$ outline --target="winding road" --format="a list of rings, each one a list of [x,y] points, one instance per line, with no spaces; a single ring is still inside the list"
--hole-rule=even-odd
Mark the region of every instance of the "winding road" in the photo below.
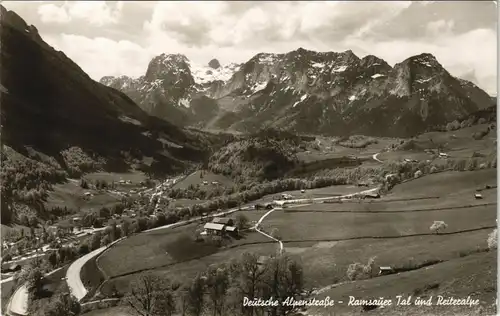
[[[28,315],[28,303],[29,295],[27,287],[27,283],[25,283],[17,289],[11,297],[8,303],[7,308],[7,312],[9,315],[16,316],[21,315],[23,316]],[[45,276],[45,277],[49,276],[54,273],[64,268],[62,267],[49,272]]]
[[[373,155],[372,154],[372,158],[376,161],[382,163],[384,162],[379,159],[378,160],[378,155],[381,153],[377,153]]]

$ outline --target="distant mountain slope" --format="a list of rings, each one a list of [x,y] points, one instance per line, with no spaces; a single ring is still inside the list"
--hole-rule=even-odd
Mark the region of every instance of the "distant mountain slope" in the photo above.
[[[441,125],[491,105],[490,97],[473,83],[451,76],[431,54],[413,56],[392,67],[378,57],[370,55],[360,59],[351,51],[337,52],[315,52],[301,48],[285,54],[259,53],[241,66],[231,68],[234,72],[229,79],[227,73],[223,81],[207,78],[201,84],[196,82],[193,72],[199,74],[182,55],[161,55],[152,60],[145,76],[138,79],[105,77],[101,82],[125,92],[140,104],[143,109],[159,117],[186,125],[219,129],[232,129],[245,132],[253,132],[264,127],[281,128],[296,132],[342,135],[355,133],[384,136],[410,136],[424,131],[433,126]],[[147,91],[139,95],[137,87],[127,82],[141,82],[140,91]],[[166,75],[151,77],[151,73],[160,73]]]
[[[201,137],[150,115],[143,111],[125,94],[94,81],[63,53],[55,50],[43,41],[34,26],[29,26],[15,13],[0,6],[1,10],[1,93],[2,105],[1,109],[2,143],[15,149],[20,152],[27,146],[56,158],[64,165],[60,155],[61,151],[71,147],[79,147],[85,152],[106,162],[103,167],[109,169],[122,169],[147,157],[153,160],[151,167],[163,172],[172,172],[182,170],[189,165],[200,162],[206,159],[208,145]]]

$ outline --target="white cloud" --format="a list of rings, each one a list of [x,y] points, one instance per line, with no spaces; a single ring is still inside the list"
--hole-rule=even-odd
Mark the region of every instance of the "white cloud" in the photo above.
[[[143,5],[151,10],[151,15],[138,33],[142,31],[141,42],[115,41],[109,39],[70,35],[52,35],[48,42],[63,51],[95,79],[108,75],[143,75],[151,58],[162,53],[181,53],[197,63],[206,63],[214,57],[223,63],[234,62],[244,62],[258,52],[286,52],[302,47],[313,50],[328,51],[341,51],[352,49],[359,57],[372,53],[392,64],[402,61],[410,56],[426,52],[434,54],[447,70],[456,75],[467,73],[474,69],[481,87],[491,92],[496,91],[496,58],[496,29],[474,29],[462,34],[454,34],[455,28],[461,22],[448,17],[442,20],[430,19],[421,22],[423,32],[412,38],[413,29],[409,28],[391,38],[373,28],[398,28],[401,20],[394,20],[403,10],[413,10],[409,2],[341,2],[337,1],[323,2],[182,2],[130,2],[125,5]],[[114,24],[122,18],[122,4],[108,5],[103,2],[68,2],[61,6],[70,18],[84,20],[94,24],[106,26],[108,30],[113,30]],[[38,12],[47,21],[65,21],[65,15],[52,7],[46,7]],[[418,20],[422,11],[413,14],[403,16]]]
[[[120,13],[123,5],[121,1],[117,3],[117,8],[113,10],[110,6],[104,2],[98,1],[93,2],[83,1],[77,1],[73,2],[67,2],[68,10],[69,14],[77,18],[84,19],[91,23],[95,25],[102,26],[109,24],[113,24],[117,23],[121,16]]]
[[[47,23],[57,23],[61,24],[68,23],[75,19],[83,20],[95,26],[104,26],[118,23],[121,17],[121,13],[123,6],[123,2],[121,1],[116,2],[114,8],[104,2],[98,1],[93,2],[85,1],[74,1],[72,2],[67,1],[55,4],[53,3],[41,4],[38,8],[38,13],[42,22]]]
[[[42,22],[47,23],[54,23],[63,24],[71,22],[71,18],[64,7],[53,4],[42,4],[38,9],[38,13],[40,16]]]
[[[98,80],[102,77],[108,75],[119,75],[126,74],[134,76],[138,76],[145,73],[145,68],[152,57],[145,49],[138,45],[129,41],[115,41],[105,38],[94,38],[92,39],[82,36],[67,34],[62,34],[56,38],[48,38],[47,42],[55,48],[64,52],[70,58],[76,62],[86,72],[94,79]]]
[[[448,35],[450,35],[453,29],[454,25],[455,24],[453,20],[446,21],[444,20],[440,20],[436,21],[433,21],[427,24],[427,31],[429,36],[435,36],[442,37]]]
[[[434,41],[411,41],[405,40],[383,41],[370,41],[355,39],[348,40],[342,44],[346,47],[352,47],[354,52],[363,52],[363,54],[372,54],[382,58],[392,65],[396,63],[401,62],[408,57],[425,52],[433,54],[438,60],[452,75],[459,76],[469,72],[474,69],[478,80],[481,87],[491,93],[496,93],[496,80],[491,81],[491,78],[496,78],[497,60],[497,51],[496,47],[497,35],[495,31],[490,29],[477,29],[464,34],[439,38]]]

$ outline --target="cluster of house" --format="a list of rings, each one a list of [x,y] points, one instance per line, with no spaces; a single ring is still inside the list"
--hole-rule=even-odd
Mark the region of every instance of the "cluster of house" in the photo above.
[[[204,226],[204,230],[207,235],[223,235],[227,234],[233,236],[237,236],[238,234],[238,228],[234,226],[234,222],[233,219],[224,217],[217,217],[212,220],[212,222],[206,223]]]

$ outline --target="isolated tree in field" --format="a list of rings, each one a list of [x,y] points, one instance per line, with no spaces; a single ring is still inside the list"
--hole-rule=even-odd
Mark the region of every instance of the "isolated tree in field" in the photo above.
[[[213,316],[219,316],[223,315],[223,310],[225,299],[229,286],[230,279],[229,278],[229,274],[225,266],[222,265],[218,267],[214,266],[210,267],[206,273],[206,286],[211,305]]]
[[[51,299],[49,304],[45,305],[42,309],[40,314],[44,316],[71,316],[78,315],[81,309],[80,304],[71,295],[67,294],[59,294]]]
[[[100,246],[103,247],[109,245],[111,243],[111,239],[110,239],[109,235],[104,235],[101,240]]]
[[[487,244],[488,242],[488,247],[491,251],[491,249],[496,249],[497,247],[497,238],[498,233],[496,228],[488,235]]]
[[[349,280],[353,281],[360,278],[360,276],[362,276],[363,275],[364,265],[358,262],[351,264],[348,267],[347,272],[347,276]]]
[[[188,315],[195,316],[201,316],[205,308],[205,302],[204,298],[205,292],[205,282],[206,278],[198,274],[192,281],[187,291],[186,296],[188,306],[187,311]]]
[[[368,277],[372,277],[375,271],[376,271],[375,258],[376,257],[371,257],[368,261],[368,262],[363,268],[363,273]]]
[[[171,316],[175,311],[175,303],[174,296],[166,280],[163,280],[151,274],[140,275],[137,280],[134,281],[131,287],[131,292],[129,296],[126,300],[128,304],[137,315],[142,316]]]
[[[179,310],[180,308],[180,313],[182,316],[186,316],[188,312],[189,305],[189,290],[190,286],[189,284],[185,284],[180,287],[179,291],[178,300]]]
[[[266,273],[264,277],[263,296],[266,299],[272,297],[282,302],[276,307],[272,307],[270,315],[288,315],[295,307],[283,304],[287,298],[292,298],[296,300],[302,299],[303,288],[304,284],[303,273],[303,269],[301,265],[286,255],[282,255],[275,258],[272,258],[265,262],[265,267]]]
[[[251,253],[244,253],[238,261],[234,262],[230,265],[230,272],[236,289],[235,296],[253,298],[259,297],[262,292],[263,284],[266,272],[266,266],[260,265],[258,255]],[[243,313],[247,315],[254,315],[254,306],[244,306],[240,303]]]
[[[84,189],[89,189],[89,187],[87,181],[83,178],[81,178],[80,183],[80,187]]]
[[[42,292],[42,287],[43,275],[39,268],[35,268],[30,270],[27,276],[27,285],[28,293],[34,297],[35,298],[39,298]]]
[[[131,233],[130,221],[126,220],[124,221],[123,221],[120,227],[122,233],[120,234],[123,236],[129,236]]]
[[[376,270],[375,257],[371,257],[366,265],[363,264],[358,262],[349,265],[347,271],[347,275],[348,279],[352,281],[355,280],[365,279],[373,277]]]
[[[57,260],[57,256],[56,252],[52,251],[49,255],[48,257],[48,261],[51,267],[53,267],[53,268],[57,266],[58,262]]]
[[[246,229],[248,227],[249,221],[247,217],[243,214],[238,214],[236,217],[236,227],[240,230]]]
[[[78,248],[78,252],[80,255],[84,255],[89,253],[90,252],[90,248],[86,240],[85,242],[81,243]]]
[[[434,222],[430,227],[431,232],[438,234],[442,231],[446,229],[449,226],[443,221],[434,221]]]
[[[2,263],[4,263],[12,260],[12,255],[9,253],[5,253],[7,254],[3,255],[2,259]]]
[[[92,251],[97,249],[100,248],[101,244],[101,234],[100,232],[96,232],[91,238],[90,247]]]
[[[288,298],[293,298],[297,300],[302,299],[304,287],[304,275],[302,267],[298,262],[285,255],[281,255],[268,261],[267,262],[267,272],[266,276],[267,294],[263,294],[265,298],[274,297],[283,303]],[[275,315],[279,312],[282,315],[287,315],[295,308],[292,306],[288,306],[285,304],[280,304],[279,308],[275,308],[272,314]]]

